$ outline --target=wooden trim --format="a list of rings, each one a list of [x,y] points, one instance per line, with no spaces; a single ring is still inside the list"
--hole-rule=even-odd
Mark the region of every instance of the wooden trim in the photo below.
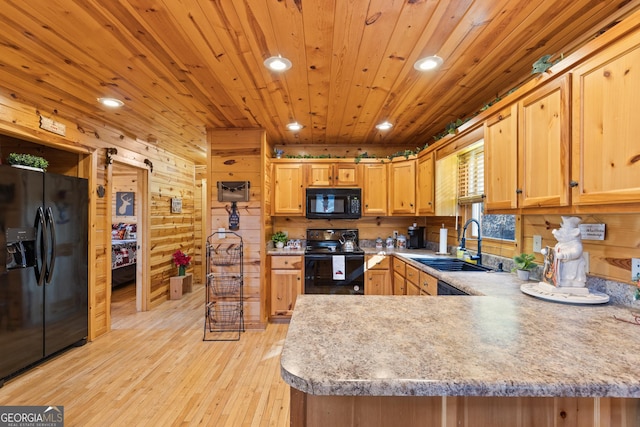
[[[136,311],[149,311],[151,294],[150,289],[150,252],[148,248],[150,240],[150,210],[151,198],[149,185],[151,172],[147,164],[115,154],[111,158],[112,163],[107,165],[107,189],[106,194],[107,200],[112,200],[113,188],[113,163],[118,163],[137,168],[137,186],[136,191],[139,195],[140,209],[139,220],[137,226],[137,244],[138,248],[136,268]],[[111,323],[111,269],[107,267],[107,295],[106,308],[107,328],[110,329]],[[112,210],[108,207],[106,216],[108,220],[107,226],[113,223]],[[108,238],[106,246],[107,254],[111,253],[112,247],[110,238]]]
[[[79,154],[79,176],[88,179],[89,197],[89,201],[88,212],[89,216],[88,221],[89,227],[88,234],[88,260],[96,260],[96,199],[97,195],[96,191],[98,155],[97,150],[89,155]],[[88,301],[89,305],[88,326],[89,335],[87,340],[92,341],[97,335],[94,329],[94,324],[93,320],[95,316],[94,310],[96,297],[95,292],[95,285],[97,281],[97,269],[95,263],[89,261],[88,266]]]

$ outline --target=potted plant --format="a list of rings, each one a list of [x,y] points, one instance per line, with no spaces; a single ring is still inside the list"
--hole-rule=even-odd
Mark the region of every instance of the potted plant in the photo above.
[[[174,264],[179,268],[178,275],[183,276],[185,275],[186,267],[188,267],[190,263],[191,257],[179,250],[178,250],[173,254],[173,258]]]
[[[513,257],[515,265],[512,271],[515,270],[518,276],[521,280],[529,280],[530,271],[534,269],[538,265],[534,262],[535,260],[535,256],[533,253],[529,254],[525,253],[520,254]]]
[[[273,234],[271,239],[274,243],[276,247],[280,249],[283,248],[288,239],[288,237],[284,232],[280,231],[279,231],[274,234]]]
[[[10,153],[7,159],[8,163],[13,166],[22,167],[41,171],[45,171],[48,166],[48,161],[41,157],[29,154]]]

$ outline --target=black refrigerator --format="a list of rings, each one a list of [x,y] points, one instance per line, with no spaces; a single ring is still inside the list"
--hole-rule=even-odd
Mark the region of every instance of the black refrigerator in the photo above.
[[[5,247],[5,257],[0,257],[0,387],[6,378],[67,347],[84,344],[88,335],[88,183],[85,179],[0,165],[0,248]]]

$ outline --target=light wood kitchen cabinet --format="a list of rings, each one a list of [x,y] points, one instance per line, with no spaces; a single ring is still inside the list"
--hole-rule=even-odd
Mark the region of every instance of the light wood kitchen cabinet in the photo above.
[[[406,263],[397,257],[393,257],[393,295],[406,295]]]
[[[570,205],[569,192],[569,182],[570,118],[569,74],[542,87],[526,97],[518,103],[518,115],[519,119],[518,132],[518,169],[519,181],[516,193],[518,206],[523,208],[534,207],[547,207],[566,206]]]
[[[367,255],[365,263],[365,295],[392,295],[392,281],[390,265],[390,256],[376,254],[374,255]]]
[[[485,191],[486,195],[485,206],[486,210],[499,209],[512,209],[517,208],[517,202],[516,191],[518,187],[517,181],[518,177],[517,138],[517,104],[513,104],[487,119],[485,123],[485,136],[484,140],[485,158]]]
[[[501,209],[553,207],[569,206],[570,202],[569,194],[570,108],[570,76],[568,75],[548,83],[516,103],[488,119],[485,125],[485,170],[486,210]]]
[[[294,163],[277,163],[273,165],[273,215],[304,215],[304,209],[303,174],[300,164]]]
[[[379,162],[368,164],[362,165],[364,177],[363,194],[363,216],[386,216],[388,211],[387,207],[388,203],[387,192],[387,164]]]
[[[420,279],[419,278],[420,286],[420,294],[423,295],[437,296],[437,281],[438,279],[423,271],[420,271],[419,275]]]
[[[416,296],[420,295],[419,274],[419,270],[411,265],[406,263],[405,270],[406,274],[405,278],[406,294]]]
[[[432,151],[424,155],[420,156],[418,160],[416,181],[417,203],[417,213],[420,215],[431,215],[435,213],[435,175],[434,152]]]
[[[359,165],[354,163],[312,163],[305,166],[307,176],[306,183],[308,187],[352,187],[356,188],[361,186],[359,174]]]
[[[271,262],[270,286],[271,288],[270,297],[270,314],[272,318],[288,319],[292,315],[297,295],[302,294],[303,279],[303,256],[288,256],[270,256]]]
[[[612,45],[573,70],[572,93],[572,205],[593,205],[619,203],[637,203],[640,199],[640,144],[637,139],[640,134],[640,120],[636,117],[640,107],[640,75],[636,66],[640,63],[640,42],[636,32]]]
[[[416,211],[416,159],[408,159],[406,160],[394,161],[389,165],[390,189],[390,215],[413,215]]]

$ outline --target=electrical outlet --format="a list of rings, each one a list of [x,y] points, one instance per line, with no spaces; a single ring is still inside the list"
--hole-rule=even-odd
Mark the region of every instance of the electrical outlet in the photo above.
[[[583,252],[583,258],[585,262],[585,273],[589,273],[590,269],[590,259],[589,252]]]
[[[632,266],[631,267],[631,276],[632,276],[631,280],[634,281],[640,280],[640,258],[632,258],[631,261]]]
[[[542,239],[541,235],[534,235],[533,238],[533,252],[535,252],[540,253],[542,248]]]

